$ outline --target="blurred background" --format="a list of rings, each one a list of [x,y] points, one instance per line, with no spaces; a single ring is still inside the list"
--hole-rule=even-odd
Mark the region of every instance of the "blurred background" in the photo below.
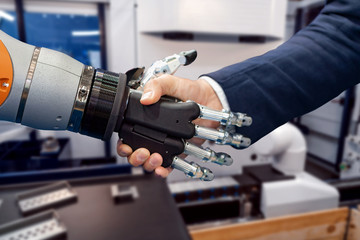
[[[184,50],[197,49],[199,58],[191,65],[181,68],[175,75],[196,80],[201,75],[264,53],[275,48],[306,26],[316,17],[325,4],[324,0],[187,0],[66,0],[59,1],[42,0],[0,0],[0,29],[13,37],[30,44],[63,52],[87,65],[123,73],[134,67],[144,66],[149,67],[154,61]],[[5,122],[0,122],[0,183],[5,184],[48,179],[57,179],[120,174],[137,174],[143,170],[130,168],[125,159],[116,155],[116,143],[118,138],[115,134],[110,142],[105,142],[69,132],[41,131]],[[293,120],[292,123],[306,140],[306,146],[301,150],[305,153],[300,172],[306,172],[339,191],[340,204],[356,203],[360,198],[353,189],[358,189],[357,181],[360,177],[360,137],[357,132],[360,106],[358,88],[354,87],[346,91],[317,110]],[[264,153],[259,146],[240,151],[227,147],[216,146],[212,143],[205,143],[218,151],[227,152],[235,159],[232,167],[223,167],[204,164],[215,172],[216,177],[225,179],[230,176],[240,176],[247,171],[247,167],[271,164],[282,154],[278,152]],[[202,190],[185,184],[188,179],[180,172],[174,171],[167,180],[174,197],[179,204],[190,200],[185,195]],[[225,187],[234,183],[225,181],[218,186]],[[242,199],[248,203],[248,194]],[[351,187],[345,183],[351,179]],[[202,198],[196,195],[196,201]]]

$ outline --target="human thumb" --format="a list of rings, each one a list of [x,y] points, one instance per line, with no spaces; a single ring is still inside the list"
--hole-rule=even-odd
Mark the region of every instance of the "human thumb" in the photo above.
[[[154,79],[151,80],[145,85],[142,97],[141,96],[140,102],[144,105],[148,105],[156,103],[160,99],[162,95],[167,94],[167,93],[166,89],[170,86],[168,86],[166,78],[162,77]]]

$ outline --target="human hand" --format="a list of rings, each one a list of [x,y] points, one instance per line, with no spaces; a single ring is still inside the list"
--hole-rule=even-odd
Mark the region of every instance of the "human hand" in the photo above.
[[[164,95],[172,96],[183,101],[191,100],[208,107],[217,110],[222,110],[222,105],[217,95],[209,84],[204,79],[192,80],[176,77],[172,75],[163,75],[158,78],[152,79],[145,85],[142,97],[140,101],[144,105],[150,105],[156,103]],[[161,155],[157,153],[150,154],[149,150],[145,148],[139,148],[133,152],[130,146],[123,144],[119,139],[117,146],[117,151],[120,156],[128,158],[129,163],[134,166],[138,166],[142,165],[146,171],[155,171],[156,174],[163,177],[167,177],[173,168],[165,168],[161,166],[163,160]],[[219,126],[218,122],[200,119],[198,119],[192,122],[198,125],[211,128],[215,128]],[[198,138],[194,138],[189,141],[196,144],[201,144],[205,141]]]

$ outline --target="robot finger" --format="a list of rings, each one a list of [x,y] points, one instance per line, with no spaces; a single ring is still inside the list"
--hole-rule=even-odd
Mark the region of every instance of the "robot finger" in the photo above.
[[[219,165],[223,165],[230,166],[233,162],[233,160],[230,155],[220,152],[218,153],[214,151],[209,148],[204,149],[204,148],[197,146],[189,142],[185,142],[185,148],[184,152],[185,154],[194,156],[201,159],[202,161],[215,163]]]
[[[178,170],[182,171],[187,176],[193,178],[199,179],[203,181],[210,181],[214,179],[214,175],[210,169],[203,167],[202,167],[197,164],[193,162],[189,162],[177,156],[173,158],[173,161],[171,167]]]
[[[220,129],[217,130],[209,128],[198,126],[200,125],[195,125],[195,137],[197,137],[208,140],[211,140],[218,144],[223,145],[230,145],[238,149],[248,147],[251,143],[251,139],[247,138],[240,134],[235,133],[231,133],[227,131]]]
[[[197,54],[196,50],[192,50],[188,51],[184,51],[178,54],[175,54],[167,57],[161,60],[159,60],[153,63],[147,71],[145,72],[140,81],[140,89],[144,89],[143,88],[147,82],[156,77],[158,77],[163,74],[167,74],[172,75],[177,71],[180,66],[185,66],[191,64],[196,59],[197,55]]]
[[[231,125],[239,127],[246,126],[250,126],[252,123],[252,119],[251,117],[246,115],[246,114],[236,112],[232,112],[224,109],[220,111],[211,109],[202,105],[198,104],[200,109],[200,114],[199,118],[217,121],[222,125],[225,126],[229,126]]]

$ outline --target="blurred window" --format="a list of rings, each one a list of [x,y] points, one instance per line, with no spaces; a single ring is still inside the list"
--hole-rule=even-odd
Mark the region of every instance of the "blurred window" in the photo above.
[[[11,36],[15,38],[18,38],[19,34],[18,35],[17,21],[14,1],[9,1],[5,0],[0,2],[0,30],[4,31],[5,32]]]
[[[26,36],[27,42],[30,44],[63,52],[83,63],[89,65],[96,67],[101,67],[99,21],[96,4],[53,2],[43,1],[39,2],[35,1],[25,1],[25,9],[24,16]]]

